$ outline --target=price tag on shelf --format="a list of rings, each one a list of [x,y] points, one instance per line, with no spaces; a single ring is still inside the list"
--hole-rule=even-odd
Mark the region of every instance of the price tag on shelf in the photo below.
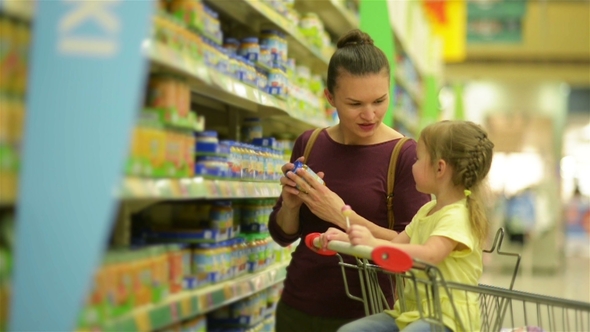
[[[243,282],[239,284],[240,294],[247,294],[252,292],[255,291],[255,290],[249,282]]]
[[[168,181],[170,185],[170,193],[171,197],[176,198],[182,197],[182,192],[179,180],[173,179],[175,180],[170,180]]]
[[[205,195],[212,198],[216,198],[220,196],[220,192],[217,180],[208,180],[204,182],[207,189],[207,195]]]
[[[170,323],[179,321],[182,317],[180,311],[180,304],[177,302],[173,302],[175,303],[170,304],[169,308],[170,314],[170,322],[167,323]]]
[[[193,314],[193,312],[191,304],[191,298],[187,296],[188,297],[184,297],[180,302],[180,305],[182,318],[187,318]]]
[[[273,97],[275,103],[275,107],[284,111],[290,114],[289,108],[286,102],[275,97]]]
[[[227,284],[229,285],[225,285],[224,290],[224,296],[226,300],[230,299],[238,295],[235,291],[235,287],[232,287],[234,286]]]
[[[208,73],[211,78],[212,83],[216,86],[229,93],[234,94],[232,80],[228,77],[219,73],[212,69],[209,69]]]
[[[233,81],[233,90],[234,94],[242,98],[251,100],[251,101],[256,102],[255,100],[252,100],[248,98],[249,97],[248,94],[246,85],[243,84],[243,83],[235,81]]]
[[[227,198],[231,197],[231,184],[227,181],[219,180],[221,181],[217,181],[217,185],[219,194],[220,197]]]
[[[253,291],[259,291],[265,288],[266,284],[265,279],[266,281],[265,274],[263,274],[256,277],[251,280],[251,284],[253,289]]]
[[[261,195],[264,197],[268,197],[270,196],[270,192],[269,185],[268,183],[261,183],[259,186]]]
[[[144,310],[141,311],[135,314],[134,319],[135,317],[136,328],[137,326],[138,331],[152,331],[151,324],[151,323],[148,312]]]
[[[276,107],[276,106],[272,101],[272,100],[269,95],[263,92],[259,92],[258,97],[259,95],[259,101],[262,105],[270,107]]]
[[[258,104],[260,104],[259,91],[258,89],[250,86],[247,86],[248,99],[253,101]]]
[[[244,184],[242,182],[236,181],[235,181],[233,185],[234,187],[234,191],[235,197],[244,197],[246,196],[246,192],[244,188]]]
[[[250,197],[254,197],[256,195],[256,191],[255,184],[252,182],[244,182],[243,184],[245,191],[245,195]]]
[[[180,54],[182,70],[187,73],[193,76],[195,76],[195,72],[194,68],[195,68],[194,62],[191,57],[187,54],[183,52],[180,53]]]
[[[126,178],[124,179],[123,188],[123,194],[125,197],[136,198],[141,197],[145,194],[142,189],[143,187],[141,184],[141,180],[140,180],[136,178]]]
[[[191,179],[188,179],[184,178],[186,179],[181,179],[177,182],[179,182],[179,196],[184,197],[190,197],[191,195],[191,188],[190,188],[192,183]]]
[[[164,179],[162,180],[156,180],[154,183],[156,189],[159,197],[166,198],[173,197],[173,191],[172,186],[171,184],[172,180]]]
[[[281,195],[282,187],[280,185],[276,184],[272,186],[272,195],[273,197],[277,197]]]
[[[199,61],[195,63],[195,65],[194,69],[196,77],[202,81],[208,84],[211,84],[211,75],[209,75],[209,71],[205,65],[202,61]]]

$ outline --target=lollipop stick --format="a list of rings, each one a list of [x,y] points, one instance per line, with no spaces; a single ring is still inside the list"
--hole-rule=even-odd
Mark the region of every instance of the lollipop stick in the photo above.
[[[348,205],[346,205],[342,207],[341,211],[343,215],[344,215],[346,219],[347,229],[351,228],[350,227],[350,220],[349,218],[352,212],[352,210],[350,206]]]

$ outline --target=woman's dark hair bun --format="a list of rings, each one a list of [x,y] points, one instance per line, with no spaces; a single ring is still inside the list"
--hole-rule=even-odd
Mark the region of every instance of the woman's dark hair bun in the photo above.
[[[374,45],[373,39],[367,34],[358,29],[355,29],[350,31],[345,35],[338,40],[337,45],[337,49],[343,48],[348,46],[359,45]]]

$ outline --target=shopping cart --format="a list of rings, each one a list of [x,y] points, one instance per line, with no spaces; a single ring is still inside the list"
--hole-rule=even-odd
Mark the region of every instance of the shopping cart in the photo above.
[[[325,249],[321,249],[318,233],[309,234],[305,241],[309,248],[322,255],[338,255],[340,262],[347,296],[363,303],[366,315],[378,313],[391,308],[378,280],[379,274],[385,274],[388,278],[388,286],[398,302],[402,313],[408,310],[404,292],[404,285],[408,285],[416,299],[417,313],[420,318],[430,323],[433,331],[444,331],[445,320],[452,319],[455,323],[457,331],[541,331],[590,331],[590,303],[569,300],[513,290],[521,258],[519,254],[503,252],[501,248],[504,237],[504,229],[498,229],[491,249],[483,252],[515,257],[515,266],[509,286],[504,288],[480,284],[476,286],[446,281],[439,269],[432,265],[412,258],[401,250],[388,247],[373,248],[360,245],[354,246],[348,243],[339,241],[330,241]],[[358,270],[361,294],[350,294],[346,274],[346,269]],[[475,309],[460,315],[455,304],[459,301],[468,301],[475,304]],[[454,317],[444,316],[441,301],[441,293],[450,299],[450,306]],[[345,263],[341,254],[356,257],[356,264]],[[422,297],[418,290],[423,287]]]

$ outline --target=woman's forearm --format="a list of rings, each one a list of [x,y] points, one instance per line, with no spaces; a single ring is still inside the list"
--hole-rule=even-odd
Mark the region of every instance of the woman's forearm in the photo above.
[[[277,214],[277,223],[282,230],[287,234],[295,234],[299,232],[299,212],[300,208],[288,208],[283,205],[280,209]]]

